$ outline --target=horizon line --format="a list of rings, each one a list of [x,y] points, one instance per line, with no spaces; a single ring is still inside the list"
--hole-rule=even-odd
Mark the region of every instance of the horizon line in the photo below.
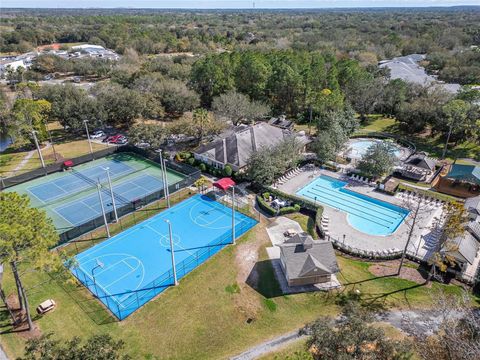
[[[462,4],[454,5],[450,4],[446,5],[439,4],[437,5],[423,5],[415,6],[417,5],[402,6],[398,5],[372,6],[368,5],[362,6],[332,6],[304,7],[258,7],[254,8],[250,7],[240,7],[236,8],[222,7],[205,7],[201,8],[189,7],[127,7],[123,6],[115,7],[111,7],[107,6],[103,7],[53,7],[49,6],[29,7],[18,6],[14,7],[7,6],[9,7],[0,6],[0,9],[20,9],[27,10],[25,9],[34,10],[38,9],[75,10],[99,10],[108,9],[131,10],[253,10],[251,11],[260,10],[308,10],[331,9],[416,9],[423,8],[427,9],[436,8],[447,8],[470,7],[480,8],[480,5],[472,4]]]

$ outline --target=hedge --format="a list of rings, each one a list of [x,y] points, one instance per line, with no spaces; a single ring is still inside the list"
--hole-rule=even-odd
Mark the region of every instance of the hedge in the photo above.
[[[259,195],[257,195],[256,198],[258,204],[261,209],[269,214],[269,215],[274,216],[277,214],[277,210],[273,208]]]
[[[294,206],[290,206],[281,208],[280,209],[278,213],[278,215],[283,215],[300,211],[301,208],[299,204],[294,204]]]
[[[321,207],[322,206],[317,203],[317,204],[313,202],[297,196],[285,193],[276,189],[269,187],[265,187],[265,190],[278,197],[289,200],[300,205],[301,208],[303,208],[316,212],[319,207]]]

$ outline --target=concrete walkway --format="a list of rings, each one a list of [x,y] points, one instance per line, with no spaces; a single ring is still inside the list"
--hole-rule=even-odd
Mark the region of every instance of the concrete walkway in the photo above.
[[[368,251],[381,251],[395,248],[401,251],[405,246],[410,228],[409,224],[412,220],[410,216],[406,218],[393,234],[382,236],[371,235],[360,231],[351,226],[349,222],[347,213],[329,206],[324,205],[324,213],[330,219],[328,229],[330,236],[335,239],[353,248]],[[352,191],[383,201],[402,207],[412,209],[414,206],[413,202],[407,202],[392,196],[376,191],[375,188],[347,178],[345,174],[332,172],[325,170],[316,169],[311,171],[303,171],[298,175],[289,180],[284,184],[279,186],[279,190],[290,194],[294,194],[321,175],[326,175],[347,182],[346,188]],[[417,225],[413,235],[413,239],[419,239],[431,225],[434,218],[439,218],[439,208],[427,207],[421,211],[417,221]]]

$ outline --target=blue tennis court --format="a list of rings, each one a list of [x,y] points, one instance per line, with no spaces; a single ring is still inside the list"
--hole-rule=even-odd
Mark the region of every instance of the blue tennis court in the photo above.
[[[94,181],[100,180],[103,183],[107,181],[107,177],[105,168],[109,168],[112,180],[130,173],[136,171],[135,169],[120,161],[110,160],[81,171],[79,176],[74,173],[67,174],[62,177],[34,186],[27,188],[28,192],[44,203],[63,198],[72,194],[72,192],[79,192],[92,186],[91,183],[85,181],[85,179],[81,177],[81,175]]]
[[[138,176],[124,181],[112,186],[117,208],[127,204],[146,195],[163,188],[163,181],[154,176],[146,174],[141,174]],[[85,197],[68,202],[53,208],[56,213],[71,224],[77,226],[82,224],[101,215],[101,207],[97,191]],[[113,203],[109,189],[102,188],[101,195],[106,213],[113,211]]]
[[[110,309],[117,318],[122,319],[129,315],[165,289],[173,284],[173,275],[167,220],[171,223],[173,236],[175,261],[178,280],[200,265],[232,241],[232,213],[231,209],[205,196],[196,195],[165,211],[77,255],[78,266],[72,269],[75,276]],[[235,211],[235,236],[240,237],[258,222],[247,216]]]

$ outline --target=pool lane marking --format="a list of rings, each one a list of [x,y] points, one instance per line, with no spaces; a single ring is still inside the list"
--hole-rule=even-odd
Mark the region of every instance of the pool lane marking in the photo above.
[[[379,214],[383,215],[387,218],[392,219],[397,219],[398,217],[393,214],[399,214],[400,212],[382,205],[369,201],[365,199],[355,198],[359,200],[354,202],[353,198],[356,196],[344,194],[344,196],[335,196],[336,191],[325,191],[321,189],[324,189],[320,187],[316,188],[305,189],[305,192],[308,192],[323,198],[328,201],[332,201],[336,204],[345,205],[350,202],[366,210],[370,210]],[[389,221],[380,217],[376,216],[378,218],[387,222]],[[370,208],[367,207],[367,204],[373,206]],[[366,212],[370,215],[375,216],[374,214]],[[299,192],[302,193],[302,191]]]

